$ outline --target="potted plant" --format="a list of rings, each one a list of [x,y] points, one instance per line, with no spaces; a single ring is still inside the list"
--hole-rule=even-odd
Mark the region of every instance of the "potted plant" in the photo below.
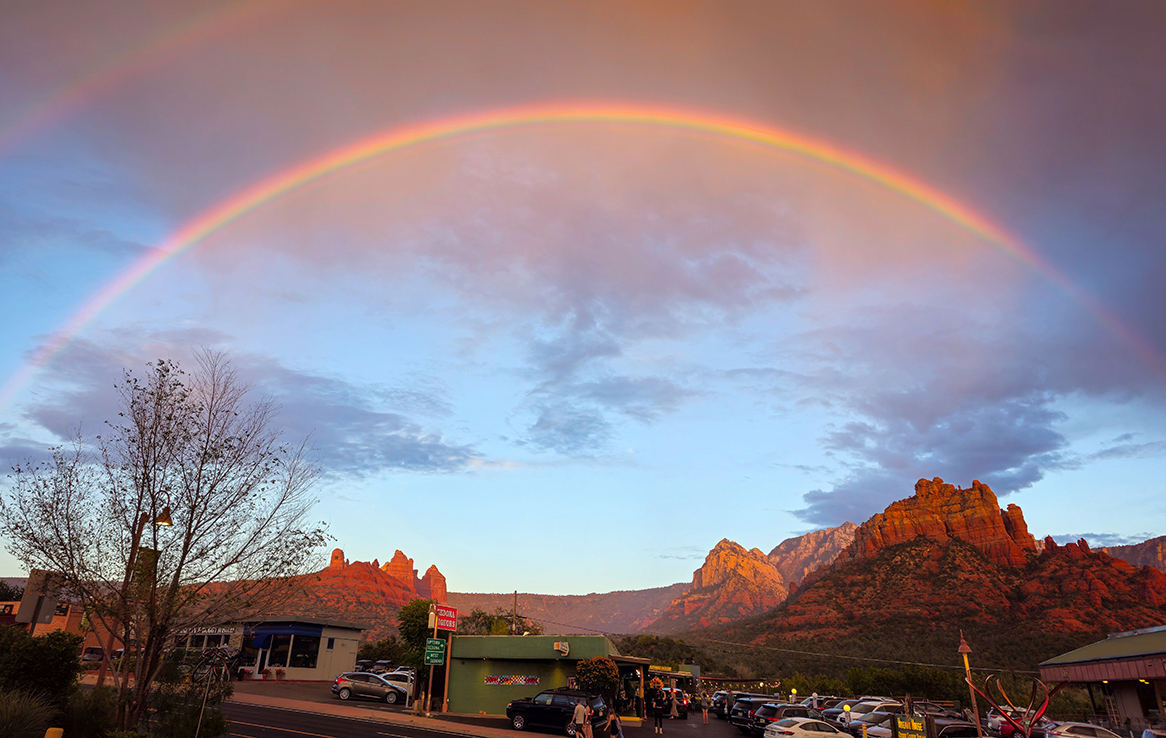
[[[277,680],[283,680],[285,676],[285,671],[281,668],[277,668],[275,673]]]
[[[259,671],[265,681],[270,678],[270,671],[267,667]]]

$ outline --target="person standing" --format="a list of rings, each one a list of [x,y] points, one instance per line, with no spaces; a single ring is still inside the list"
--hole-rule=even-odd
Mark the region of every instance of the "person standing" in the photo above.
[[[678,698],[678,690],[674,688],[668,692],[669,702],[669,719],[675,719],[679,717],[678,708],[679,699]]]
[[[573,713],[573,722],[575,726],[577,736],[585,736],[584,729],[587,718],[587,711],[584,705],[584,701],[580,698],[576,703]]]
[[[707,692],[703,691],[702,690],[700,698],[700,705],[702,712],[703,724],[707,725],[709,722],[709,717],[710,701]]]
[[[652,708],[654,719],[654,732],[658,734],[663,734],[663,718],[667,709],[663,690],[656,690],[652,696]]]
[[[585,710],[585,718],[583,726],[583,738],[593,738],[592,728],[593,710],[588,700],[584,700],[583,702]]]
[[[616,711],[609,711],[604,733],[610,738],[623,738],[621,721]]]

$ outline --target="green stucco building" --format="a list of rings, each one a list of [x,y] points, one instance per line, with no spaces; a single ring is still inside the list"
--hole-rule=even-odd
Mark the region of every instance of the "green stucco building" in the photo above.
[[[507,702],[552,688],[570,686],[575,676],[575,666],[578,661],[596,657],[608,657],[615,661],[627,688],[634,690],[647,675],[648,659],[621,656],[614,644],[604,636],[474,636],[456,635],[451,637],[446,708],[449,713],[504,715]]]

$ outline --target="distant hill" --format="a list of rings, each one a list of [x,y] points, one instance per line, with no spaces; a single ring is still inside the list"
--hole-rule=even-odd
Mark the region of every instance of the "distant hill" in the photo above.
[[[518,594],[518,609],[520,614],[543,625],[547,634],[570,634],[596,632],[611,633],[640,633],[655,620],[661,612],[688,585],[681,583],[669,586],[649,589],[580,595],[547,595],[524,593]],[[491,594],[450,592],[448,596],[450,604],[466,612],[478,607],[490,613],[498,609],[510,611],[514,602],[514,593]]]
[[[1106,547],[1101,550],[1114,557],[1136,566],[1150,566],[1160,571],[1166,572],[1166,536],[1161,536],[1131,545]]]

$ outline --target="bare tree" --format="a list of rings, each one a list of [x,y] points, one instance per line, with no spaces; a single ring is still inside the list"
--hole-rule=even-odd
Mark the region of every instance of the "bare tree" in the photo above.
[[[311,489],[320,474],[306,444],[281,445],[275,406],[269,398],[247,404],[248,389],[224,355],[203,349],[196,354],[197,369],[188,375],[172,360],[149,363],[149,374],[141,380],[128,370],[117,389],[121,411],[104,436],[87,441],[78,435],[71,446],[55,449],[52,463],[14,468],[14,483],[0,495],[0,529],[12,554],[29,567],[61,572],[67,590],[82,601],[91,617],[125,644],[136,644],[132,688],[128,670],[114,676],[121,695],[119,729],[137,726],[146,712],[151,686],[172,637],[182,630],[267,613],[292,589],[295,575],[305,573],[326,536],[323,524],[310,522]]]

